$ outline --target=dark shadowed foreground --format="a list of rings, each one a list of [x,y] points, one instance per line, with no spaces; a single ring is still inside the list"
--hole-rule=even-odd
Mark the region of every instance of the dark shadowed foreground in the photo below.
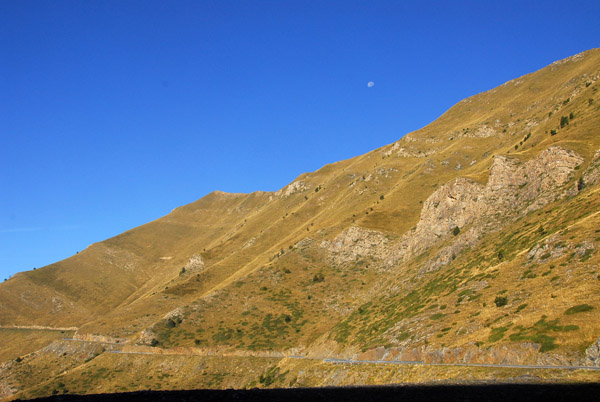
[[[77,401],[94,402],[98,401],[131,402],[152,400],[161,401],[196,401],[200,402],[221,401],[306,401],[314,402],[321,401],[401,401],[405,402],[418,401],[516,401],[598,401],[600,397],[600,384],[497,384],[493,385],[450,385],[428,386],[387,386],[274,389],[168,391],[145,391],[126,393],[86,395],[60,395],[44,398],[35,399],[35,401]]]

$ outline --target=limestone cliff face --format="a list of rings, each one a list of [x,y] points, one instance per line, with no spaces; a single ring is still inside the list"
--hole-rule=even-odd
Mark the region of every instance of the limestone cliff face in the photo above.
[[[484,234],[502,227],[512,221],[551,202],[577,192],[577,185],[566,186],[571,180],[577,167],[585,160],[574,152],[554,145],[540,153],[537,157],[525,162],[505,156],[496,156],[491,164],[488,182],[484,185],[467,178],[459,177],[440,187],[424,201],[419,221],[414,229],[404,234],[400,240],[395,242],[389,241],[384,234],[376,231],[353,227],[343,232],[332,241],[323,242],[322,247],[327,248],[334,262],[341,264],[363,257],[370,257],[383,262],[383,266],[391,269],[424,252],[438,243],[451,238],[450,244],[440,250],[432,260],[426,261],[422,268],[423,272],[434,270],[448,263],[466,247],[474,245]],[[586,173],[590,182],[595,179],[597,169]]]
[[[334,263],[341,264],[357,260],[363,257],[370,257],[380,259],[388,244],[389,240],[381,233],[377,231],[368,230],[353,226],[339,235],[332,241],[324,241],[320,246],[328,249],[331,254],[331,258]]]

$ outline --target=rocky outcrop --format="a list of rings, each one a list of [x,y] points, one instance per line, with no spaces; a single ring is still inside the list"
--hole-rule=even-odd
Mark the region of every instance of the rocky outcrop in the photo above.
[[[184,267],[185,268],[185,272],[197,272],[202,271],[205,267],[205,263],[201,255],[198,254],[194,254],[189,260]]]
[[[584,173],[582,177],[583,183],[584,186],[588,186],[593,185],[600,182],[600,150],[597,150],[590,164]]]
[[[453,348],[428,345],[417,347],[395,347],[389,348],[379,347],[354,355],[357,360],[412,361],[418,361],[437,364],[441,363],[458,364],[462,363],[471,364],[495,364],[518,365],[553,365],[562,366],[581,365],[581,359],[576,355],[571,356],[548,353],[540,353],[540,344],[525,342],[521,343],[505,344],[482,348],[476,346],[472,344]],[[593,353],[596,359],[594,364],[590,363],[586,365],[600,365],[599,342],[591,346],[596,348]]]
[[[591,366],[595,366],[600,367],[600,337],[595,342],[586,349],[585,354],[585,359],[584,364]]]
[[[391,248],[386,263],[391,266],[407,260],[421,253],[451,233],[456,237],[450,246],[445,247],[431,260],[424,264],[424,271],[430,271],[446,264],[463,249],[473,245],[482,235],[534,210],[538,209],[559,198],[572,194],[572,188],[564,187],[571,179],[576,168],[583,163],[583,158],[573,152],[557,146],[553,146],[540,153],[537,157],[524,163],[505,156],[496,156],[490,168],[490,174],[486,186],[466,178],[460,177],[438,188],[424,203],[420,219],[415,229],[405,234],[401,240]],[[467,226],[471,226],[466,230],[461,230]]]
[[[394,154],[399,157],[408,158],[423,158],[428,157],[435,154],[437,151],[434,149],[421,150],[415,147],[411,146],[405,147],[397,146],[398,144],[397,142],[392,148],[384,153],[385,157]]]
[[[476,244],[483,234],[499,229],[509,222],[560,198],[571,195],[578,190],[572,186],[565,186],[571,181],[577,168],[585,159],[571,151],[555,145],[540,153],[537,157],[525,162],[504,156],[496,156],[491,164],[488,182],[484,185],[467,178],[459,177],[437,189],[424,203],[417,225],[397,242],[392,242],[381,232],[354,227],[343,232],[332,241],[325,241],[320,244],[329,251],[334,263],[342,264],[366,257],[384,261],[383,266],[389,269],[422,253],[439,242],[451,238],[449,244],[439,250],[434,257],[422,264],[421,273],[438,269],[452,261],[461,251]]]
[[[275,195],[281,198],[285,198],[290,196],[296,193],[307,191],[311,188],[310,185],[301,180],[293,182],[285,187],[276,192]]]
[[[539,345],[531,343],[521,343],[523,344],[493,346],[489,348],[479,348],[474,345],[453,348],[434,346],[430,345],[410,348],[387,348],[381,347],[369,350],[356,356],[358,360],[378,360],[421,361],[425,363],[459,363],[482,364],[536,364],[539,349]]]
[[[325,241],[321,243],[321,247],[326,249],[330,252],[331,258],[335,263],[340,264],[355,261],[363,257],[369,257],[379,259],[383,258],[389,240],[380,232],[365,229],[353,226],[340,234],[331,242]]]

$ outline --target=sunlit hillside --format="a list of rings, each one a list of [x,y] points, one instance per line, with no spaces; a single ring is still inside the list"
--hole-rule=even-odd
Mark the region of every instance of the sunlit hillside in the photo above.
[[[431,124],[379,149],[303,174],[279,191],[244,194],[214,193],[147,224],[91,246],[64,261],[17,275],[0,285],[0,336],[4,345],[0,357],[0,396],[9,398],[45,396],[55,393],[113,392],[144,389],[222,388],[372,384],[458,379],[477,380],[512,380],[524,375],[547,381],[600,381],[600,371],[563,369],[568,366],[600,366],[600,267],[600,50],[592,49],[459,102]],[[498,366],[383,365],[349,364],[364,361],[489,364]],[[556,369],[508,368],[501,365],[552,366]]]

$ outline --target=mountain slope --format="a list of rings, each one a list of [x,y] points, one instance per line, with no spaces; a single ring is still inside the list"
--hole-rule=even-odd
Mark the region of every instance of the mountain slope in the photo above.
[[[600,50],[594,48],[460,102],[431,124],[379,149],[302,175],[280,191],[245,194],[212,193],[155,221],[93,245],[65,261],[17,275],[0,285],[0,325],[76,327],[80,339],[116,339],[151,353],[185,347],[192,353],[301,353],[307,356],[337,356],[429,361],[596,364],[591,346],[600,336],[600,323],[592,319],[600,307],[599,241],[600,117]]]

